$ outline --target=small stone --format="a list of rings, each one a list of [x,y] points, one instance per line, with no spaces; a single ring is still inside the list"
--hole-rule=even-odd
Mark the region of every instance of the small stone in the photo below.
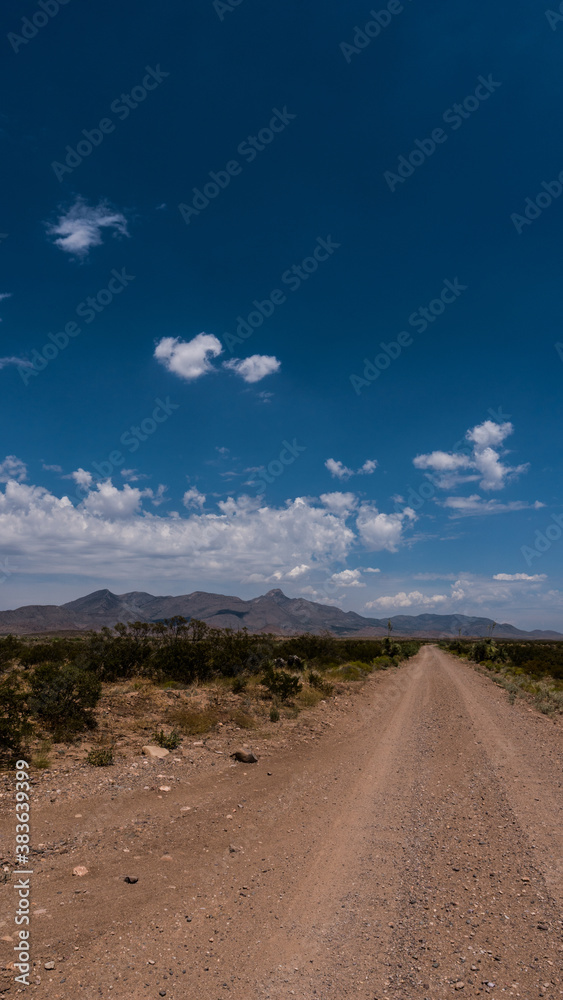
[[[460,990],[464,989],[465,985],[466,984],[462,981],[459,981],[455,983],[455,988],[456,990]]]
[[[44,964],[44,969],[47,970],[51,970],[55,969],[55,963],[53,962],[48,962]]]
[[[159,992],[159,996],[164,997],[166,996],[166,990],[160,990]]]
[[[189,811],[191,811],[191,807],[189,806],[184,806],[179,810],[183,813]]]
[[[204,741],[202,740],[197,741],[193,742],[192,746],[200,747],[204,746]]]
[[[73,875],[78,876],[84,876],[88,874],[88,870],[85,866],[79,865],[73,869]]]
[[[155,963],[155,961],[153,960],[148,960],[147,964],[152,965],[156,964]]]
[[[538,922],[537,926],[538,928],[539,929],[543,931],[547,931],[549,928],[548,924],[544,922]]]
[[[169,755],[169,751],[162,747],[152,745],[142,746],[142,753],[152,758],[164,758]]]
[[[159,789],[159,791],[168,792],[172,789],[171,788],[170,786],[160,786]]]
[[[134,884],[138,882],[138,877],[126,876],[123,881],[129,884]]]

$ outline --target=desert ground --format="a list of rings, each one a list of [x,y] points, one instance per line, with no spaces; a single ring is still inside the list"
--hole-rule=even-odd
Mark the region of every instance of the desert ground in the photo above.
[[[372,674],[359,691],[323,701],[272,740],[254,739],[252,732],[217,732],[157,761],[139,755],[102,769],[66,765],[34,773],[32,836],[32,971],[29,987],[14,983],[14,824],[12,776],[2,775],[1,827],[4,874],[0,928],[0,995],[63,1000],[85,998],[196,1000],[342,1000],[440,1000],[447,997],[563,997],[562,724],[520,701],[510,706],[506,693],[465,663],[429,644],[402,667]],[[229,754],[245,745],[257,754],[257,764],[235,762]],[[72,874],[81,865],[87,874]]]

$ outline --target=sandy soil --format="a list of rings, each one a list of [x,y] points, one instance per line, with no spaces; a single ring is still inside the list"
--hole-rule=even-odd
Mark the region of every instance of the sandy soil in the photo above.
[[[2,884],[0,995],[67,1000],[73,998],[236,1000],[339,1000],[349,996],[362,1000],[438,1000],[451,996],[562,997],[563,829],[561,810],[563,771],[562,725],[518,703],[510,707],[505,692],[465,664],[429,645],[404,667],[372,676],[357,696],[317,706],[287,741],[255,747],[260,762],[241,765],[204,747],[161,761],[136,761],[97,778],[99,789],[83,791],[75,772],[44,778],[34,811],[32,956],[35,964],[30,987],[18,987],[8,966],[13,959],[14,884]],[[4,798],[0,829],[5,859],[11,850],[14,821]],[[89,868],[83,878],[71,874],[77,864]]]

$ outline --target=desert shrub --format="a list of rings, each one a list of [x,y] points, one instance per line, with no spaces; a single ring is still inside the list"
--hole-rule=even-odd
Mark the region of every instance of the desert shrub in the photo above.
[[[95,707],[101,694],[102,685],[98,678],[74,665],[70,664],[61,666],[51,663],[45,663],[35,668],[30,678],[31,693],[29,700],[29,706],[32,713],[52,730],[56,738],[63,738],[81,730],[95,727],[95,720],[91,710]]]
[[[273,666],[269,666],[266,671],[260,683],[267,688],[270,693],[279,697],[282,702],[288,701],[292,697],[298,694],[302,688],[302,684],[298,677],[284,670],[275,670]]]
[[[181,743],[181,735],[175,730],[167,734],[166,735],[162,729],[160,731],[155,733],[153,738],[154,738],[155,743],[164,748],[171,751],[177,749]]]
[[[230,720],[241,729],[253,729],[256,725],[255,719],[250,715],[241,710],[230,713]]]
[[[40,642],[20,643],[20,649],[18,655],[21,665],[26,668],[49,662],[61,664],[77,655],[77,646],[69,640],[54,638],[52,640]]]
[[[271,722],[278,722],[280,718],[279,708],[273,704],[270,708],[269,717]]]
[[[19,658],[23,645],[16,637],[10,634],[0,639],[0,671],[5,670],[8,665],[12,664],[14,660]]]
[[[232,681],[232,689],[233,693],[238,694],[242,693],[246,688],[248,683],[247,679],[240,676],[236,676]]]
[[[50,761],[49,752],[51,748],[51,740],[44,740],[34,755],[32,756],[31,761],[32,766],[38,769],[45,769],[50,767]]]
[[[198,710],[187,708],[179,708],[170,713],[169,718],[172,724],[181,732],[187,735],[199,735],[208,731],[214,727],[218,720],[218,716],[215,711],[207,709]]]
[[[111,747],[98,747],[91,749],[87,756],[86,761],[90,765],[99,767],[108,766],[114,763],[113,750]]]
[[[31,732],[31,727],[27,718],[25,699],[19,679],[16,675],[10,675],[0,680],[0,760],[7,762],[19,756],[25,743]]]

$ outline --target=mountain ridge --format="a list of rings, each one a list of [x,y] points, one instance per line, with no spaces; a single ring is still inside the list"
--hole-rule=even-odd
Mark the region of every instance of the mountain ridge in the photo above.
[[[119,621],[155,622],[178,615],[199,619],[214,627],[240,629],[246,626],[252,633],[269,632],[281,635],[293,635],[302,632],[321,633],[325,632],[344,637],[375,637],[386,635],[388,618],[382,619],[364,617],[355,612],[298,598],[290,598],[278,588],[248,600],[237,597],[199,591],[177,596],[155,596],[139,590],[118,595],[105,588],[61,605],[31,605],[0,612],[0,633],[30,634],[39,632],[100,630],[103,626],[111,627]],[[524,631],[508,623],[496,624],[488,618],[456,614],[440,615],[426,613],[414,616],[401,614],[390,617],[394,636],[428,638],[486,637],[491,634],[498,638],[563,639],[563,634],[550,630]]]

